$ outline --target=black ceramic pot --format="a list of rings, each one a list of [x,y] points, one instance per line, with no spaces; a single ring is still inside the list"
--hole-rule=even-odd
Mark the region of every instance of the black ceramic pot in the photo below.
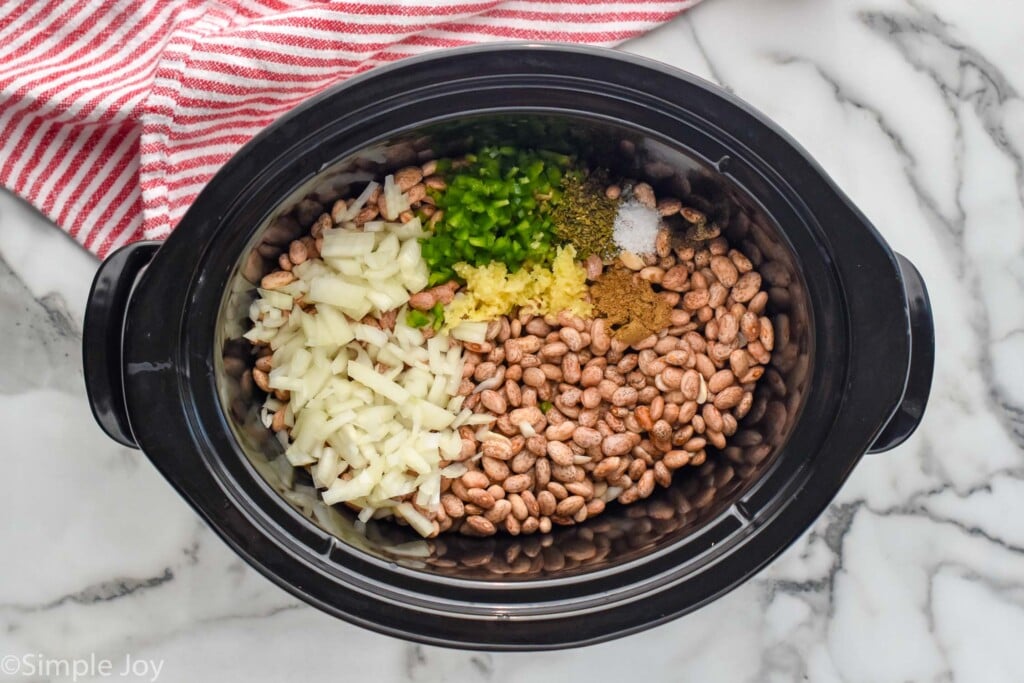
[[[924,410],[933,366],[933,325],[924,282],[909,261],[891,251],[876,231],[797,144],[752,108],[708,83],[656,63],[608,50],[540,45],[501,45],[449,51],[381,68],[322,94],[282,117],[238,152],[209,183],[166,243],[135,243],[109,257],[96,276],[87,311],[84,354],[89,396],[99,424],[116,441],[140,449],[215,531],[252,566],[287,590],[327,612],[375,630],[427,643],[474,648],[541,649],[592,643],[640,630],[692,611],[748,579],[794,541],[823,511],[864,453],[891,449],[913,432]],[[280,456],[280,448],[259,423],[241,335],[255,285],[279,252],[359,177],[496,140],[569,151],[626,175],[643,178],[709,213],[734,243],[756,262],[770,286],[769,312],[779,329],[772,365],[733,444],[698,468],[679,471],[672,487],[632,506],[615,506],[579,527],[558,529],[549,536],[421,539],[386,521],[363,527],[344,509],[327,508]]]

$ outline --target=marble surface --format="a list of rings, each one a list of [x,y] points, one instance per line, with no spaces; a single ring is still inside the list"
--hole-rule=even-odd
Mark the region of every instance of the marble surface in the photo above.
[[[1014,0],[967,3],[957,0],[708,0],[694,11],[624,49],[675,64],[719,83],[773,117],[813,154],[897,249],[912,259],[928,281],[934,306],[938,354],[931,403],[918,434],[895,451],[864,459],[827,512],[784,556],[746,585],[691,616],[635,636],[587,649],[525,656],[447,651],[390,639],[332,619],[296,601],[245,566],[208,530],[139,453],[116,446],[94,424],[84,396],[79,346],[84,303],[96,262],[24,203],[0,193],[0,318],[11,342],[0,355],[0,420],[7,438],[0,479],[0,680],[64,680],[59,668],[40,674],[42,660],[111,659],[111,678],[130,665],[133,679],[162,681],[281,680],[470,681],[622,680],[639,670],[658,681],[1023,681],[1024,671],[1024,333],[1024,7]],[[4,656],[19,657],[23,671],[10,676]]]

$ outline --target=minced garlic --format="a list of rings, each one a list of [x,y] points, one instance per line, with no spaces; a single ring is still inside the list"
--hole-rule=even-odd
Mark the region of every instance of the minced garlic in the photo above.
[[[538,314],[556,313],[566,310],[582,317],[589,317],[593,308],[585,298],[587,291],[585,270],[576,261],[576,250],[571,244],[558,248],[550,268],[539,266],[527,266],[510,275],[504,263],[496,262],[477,267],[464,263],[455,264],[454,271],[467,283],[445,309],[445,323],[449,328],[463,321],[488,321],[510,313],[517,307],[524,307]]]

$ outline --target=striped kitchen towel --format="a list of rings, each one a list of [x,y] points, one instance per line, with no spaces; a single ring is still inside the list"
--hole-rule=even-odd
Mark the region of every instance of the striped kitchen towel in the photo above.
[[[310,95],[376,65],[439,48],[508,39],[614,45],[663,23],[700,0],[645,0],[610,2],[587,0],[377,0],[328,2],[305,0],[0,0],[0,183],[28,201],[99,257],[135,239],[166,237],[206,182],[234,151],[275,118]]]

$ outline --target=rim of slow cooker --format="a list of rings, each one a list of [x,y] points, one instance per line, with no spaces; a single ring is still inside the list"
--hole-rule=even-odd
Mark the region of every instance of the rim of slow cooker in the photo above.
[[[802,152],[799,148],[771,125],[764,120],[763,116],[754,112],[725,94],[710,89],[708,85],[691,76],[669,70],[665,67],[642,60],[624,55],[586,49],[571,49],[533,46],[529,47],[519,46],[512,47],[506,46],[501,48],[505,53],[495,53],[493,45],[488,47],[448,52],[394,65],[386,70],[378,70],[366,77],[347,83],[339,88],[331,90],[287,115],[247,146],[231,161],[225,167],[204,191],[180,226],[161,251],[166,250],[170,253],[176,253],[187,262],[198,259],[197,263],[205,263],[214,245],[222,235],[218,231],[230,216],[234,215],[237,221],[237,205],[242,203],[242,199],[253,194],[255,187],[260,185],[259,177],[267,174],[262,173],[255,177],[250,177],[248,181],[233,177],[236,173],[241,174],[245,164],[253,162],[252,156],[259,157],[267,157],[271,147],[276,147],[281,154],[291,153],[292,157],[299,158],[298,149],[309,142],[319,133],[315,129],[305,128],[301,131],[304,135],[290,137],[303,121],[304,117],[308,114],[312,117],[319,115],[313,109],[329,102],[331,98],[342,99],[339,93],[345,93],[345,99],[351,101],[352,90],[376,80],[380,86],[380,76],[387,72],[393,81],[404,72],[406,80],[412,80],[423,75],[415,73],[425,68],[434,67],[434,71],[445,72],[444,68],[436,69],[440,67],[448,66],[457,71],[457,62],[464,59],[468,56],[479,58],[484,55],[492,58],[500,54],[505,58],[514,53],[519,57],[525,56],[532,61],[541,62],[545,59],[556,58],[557,63],[556,67],[563,71],[567,70],[566,60],[568,56],[582,57],[588,60],[601,59],[621,67],[624,63],[631,69],[641,69],[647,72],[655,72],[642,74],[650,77],[663,79],[668,78],[674,81],[681,80],[693,87],[703,92],[713,100],[717,99],[719,103],[738,111],[741,119],[746,118],[748,124],[757,124],[747,131],[750,135],[750,141],[756,140],[757,135],[764,134],[777,138],[776,144],[781,143],[784,151],[787,145],[792,154],[807,167],[804,172],[809,172],[810,180],[825,184],[826,196],[814,198],[816,201],[824,199],[833,201],[838,200],[847,213],[846,222],[854,224],[862,230],[866,229],[873,232],[869,225],[864,220],[834,188],[817,167]],[[309,533],[297,534],[291,530],[285,531],[275,520],[266,518],[266,510],[254,509],[252,499],[244,498],[239,498],[237,490],[231,490],[231,486],[226,486],[224,481],[209,481],[205,483],[216,485],[205,494],[212,494],[212,500],[219,502],[232,499],[233,507],[229,505],[230,510],[225,510],[224,517],[219,517],[217,512],[206,507],[211,502],[205,499],[207,495],[195,490],[196,480],[191,480],[188,476],[182,477],[180,472],[170,477],[168,471],[176,462],[175,456],[165,453],[161,457],[157,457],[159,451],[168,449],[154,442],[153,435],[145,428],[146,418],[143,414],[139,419],[133,420],[133,425],[140,424],[139,434],[140,442],[164,473],[175,485],[201,512],[218,532],[241,554],[252,564],[280,584],[307,599],[318,604],[333,613],[346,616],[378,630],[383,630],[389,632],[396,632],[408,636],[416,637],[415,632],[392,629],[367,621],[364,615],[362,619],[351,613],[346,613],[335,603],[325,601],[332,596],[322,595],[314,595],[311,587],[299,587],[278,572],[294,570],[298,564],[303,564],[305,569],[310,569],[315,573],[327,577],[326,572],[332,567],[325,567],[321,564],[329,558],[337,562],[338,558],[332,551],[338,547],[326,533],[317,533],[311,528],[304,529]],[[181,362],[177,366],[177,371],[172,378],[177,386],[177,398],[181,401],[178,410],[184,407],[189,408],[188,415],[180,415],[185,418],[183,426],[190,432],[190,440],[192,446],[203,453],[202,461],[207,466],[214,466],[214,470],[218,469],[216,465],[219,459],[216,454],[218,450],[215,444],[210,441],[209,420],[204,418],[196,408],[194,401],[197,391],[201,389],[207,390],[213,374],[212,357],[212,343],[207,353],[200,353],[192,343],[197,326],[190,327],[183,324],[184,319],[194,320],[189,313],[192,308],[197,305],[195,294],[204,291],[204,285],[208,290],[212,285],[208,282],[204,282],[207,273],[201,269],[197,269],[197,273],[191,274],[190,286],[174,293],[183,296],[171,296],[172,302],[181,301],[170,307],[175,311],[181,306],[180,311],[181,315],[177,316],[178,329],[177,341],[181,342],[177,349],[181,356],[175,359]],[[830,460],[838,460],[837,464],[842,466],[834,469],[832,480],[834,485],[824,488],[825,495],[807,496],[807,504],[811,506],[800,516],[801,520],[797,525],[795,533],[785,533],[778,535],[784,539],[780,542],[776,540],[774,544],[765,542],[770,538],[768,532],[773,525],[778,526],[777,521],[769,519],[759,519],[757,524],[748,527],[749,532],[745,538],[737,539],[732,543],[724,545],[732,546],[739,545],[746,548],[753,548],[760,539],[760,552],[748,554],[744,567],[733,569],[730,577],[716,589],[708,585],[713,590],[710,594],[704,591],[699,598],[690,600],[685,608],[693,608],[711,599],[719,593],[731,587],[766,563],[786,546],[817,516],[834,494],[841,482],[874,437],[874,433],[864,435],[862,444],[846,444],[844,449],[850,453],[846,458],[830,458]],[[496,591],[511,591],[515,592],[536,591],[539,584],[547,584],[552,587],[557,587],[564,592],[567,584],[584,584],[592,582],[600,574],[613,575],[621,579],[626,572],[617,567],[612,567],[582,574],[568,580],[550,579],[543,579],[518,585],[512,582],[495,581],[483,584],[469,580],[459,580],[473,585],[474,590],[484,593],[487,588]],[[752,161],[754,167],[761,166],[760,170],[768,169],[768,162],[755,154],[733,134],[727,133],[716,126],[716,134],[723,135],[738,143],[737,148],[743,148],[747,154],[736,157],[737,161]],[[294,171],[294,166],[315,169],[321,165],[321,161],[328,161],[316,158],[315,151],[306,149],[307,154],[312,153],[312,158],[305,156],[301,162],[293,162],[288,168],[278,169],[277,175]],[[156,281],[161,279],[161,269],[166,269],[170,267],[163,265],[171,263],[169,258],[161,259],[157,258],[140,287],[140,291],[145,289],[146,280]],[[824,230],[809,207],[802,205],[803,213],[812,220],[808,224],[818,227],[821,232],[818,236],[826,243],[832,243],[834,235],[829,235]],[[877,391],[873,392],[880,405],[890,404],[895,405],[902,390],[902,384],[897,389],[894,384],[891,390],[891,400],[879,395]],[[393,597],[393,605],[402,609],[413,609],[407,602],[410,598],[410,594],[405,591],[397,591]],[[433,586],[440,584],[449,584],[453,581],[449,579],[438,580],[438,577],[420,572],[420,576],[416,577],[420,582]],[[271,558],[265,554],[268,549],[268,544],[291,555],[284,565],[280,565],[280,557]],[[384,571],[382,575],[384,579],[394,577],[397,581],[410,582],[409,570],[390,572]],[[430,76],[435,79],[447,79],[450,88],[455,80],[461,80],[464,84],[468,79],[464,75],[454,78],[457,74],[434,73]],[[875,235],[875,242],[879,242],[876,257],[881,257],[881,261],[892,261],[891,254]],[[378,591],[383,586],[369,586],[367,595],[372,595],[375,599],[386,600],[384,593]],[[633,562],[634,565],[647,565],[648,570],[653,569],[652,556],[649,555]],[[755,494],[758,488],[764,488],[765,482],[769,477],[767,473],[755,486],[753,490],[746,493],[745,498]],[[315,557],[297,557],[313,549],[318,543],[322,548],[322,552]],[[565,599],[560,599],[554,608],[559,611],[560,620],[565,620]],[[889,369],[899,367],[900,354],[896,353],[889,356]],[[469,644],[477,643],[483,645],[496,644],[488,642],[480,642],[483,635],[477,630],[472,633],[473,640]],[[852,376],[844,379],[849,389],[856,389],[859,385],[856,377]],[[855,346],[851,340],[848,348],[842,350],[853,359],[857,355]],[[633,71],[629,82],[634,89],[643,87],[636,75]],[[489,604],[483,609],[487,616],[494,616],[495,604]],[[563,74],[547,77],[548,83],[561,79],[573,79]],[[306,544],[305,548],[288,547],[291,541],[296,539]],[[875,432],[883,425],[889,414],[879,414],[879,423]],[[677,609],[658,617],[658,621],[666,619],[676,614],[679,610]],[[628,629],[628,626],[599,636],[605,638]],[[642,625],[647,625],[651,622],[648,611],[642,615]],[[212,211],[217,218],[213,220],[201,215],[202,211]],[[209,239],[199,254],[195,248],[196,241],[200,243]],[[574,639],[585,634],[569,632],[564,635],[569,639]],[[643,99],[654,99],[649,94],[634,92],[637,96]],[[848,313],[853,313],[856,306],[851,306],[851,301],[845,301]],[[662,578],[666,573],[660,569],[654,572],[654,578]],[[298,181],[292,181],[292,186],[301,185],[309,176],[305,176]],[[132,324],[133,316],[129,316],[129,327],[143,329],[141,325]],[[524,65],[520,63],[512,66],[521,74]],[[882,263],[882,265],[895,271],[895,263]],[[169,303],[167,293],[162,291],[162,300],[165,304]],[[843,421],[843,415],[839,413],[835,424],[840,425]],[[215,395],[209,396],[215,405],[219,406],[219,401]],[[630,597],[636,598],[637,584],[631,584],[634,588]],[[174,344],[169,347],[165,348],[165,352],[175,353]],[[252,231],[264,221],[260,221],[251,225],[250,236]],[[221,414],[221,427],[227,432],[227,427]],[[228,475],[233,484],[237,485],[241,483],[235,478]],[[785,507],[776,511],[781,518],[786,510]],[[437,603],[432,600],[434,596],[430,596],[430,607],[436,607]],[[392,92],[395,88],[395,84],[390,84],[385,89]],[[791,189],[791,198],[799,196],[795,189]],[[308,527],[312,526],[311,522],[302,517],[304,524]],[[368,568],[364,566],[355,566],[354,570],[359,571]],[[607,608],[609,603],[603,599],[600,606]],[[229,202],[221,201],[224,195],[231,197]],[[579,85],[580,78],[578,75],[572,84]],[[230,204],[232,208],[224,211],[224,203]],[[665,589],[666,585],[658,585],[656,589],[660,591]],[[221,301],[218,297],[217,305],[212,308],[219,309]],[[658,550],[663,554],[670,554],[670,548],[664,551]],[[537,74],[532,74],[530,78],[543,78]],[[369,143],[365,138],[360,146],[365,146]],[[817,471],[821,471],[821,466],[826,463],[818,463]],[[282,533],[295,538],[281,538]],[[252,532],[257,533],[261,538],[253,538]],[[131,340],[132,336],[129,332],[126,336],[126,340]],[[840,407],[838,399],[835,403],[836,411]],[[164,273],[162,279],[168,279],[169,273]],[[723,558],[721,564],[725,564],[730,558]],[[680,580],[690,580],[696,577],[685,577]],[[621,94],[624,87],[620,84],[618,88]],[[805,478],[810,476],[811,472],[804,472]],[[781,453],[776,462],[783,461]],[[744,186],[748,193],[755,196],[750,190]],[[714,523],[710,523],[706,528],[714,527]],[[380,567],[373,567],[373,571],[379,571]],[[797,204],[804,204],[803,200],[798,200]],[[133,404],[133,416],[137,412]],[[227,473],[221,471],[218,476],[222,476]],[[758,131],[757,126],[767,129]],[[138,307],[133,300],[133,309]],[[360,581],[368,577],[359,576]],[[650,576],[652,571],[643,572]],[[806,469],[805,462],[800,469]],[[794,506],[791,505],[787,507],[791,511]],[[640,587],[645,589],[650,587],[645,585]],[[823,433],[826,427],[820,426]],[[261,145],[265,146],[263,150],[258,147]],[[545,68],[550,68],[550,64],[546,64]],[[286,153],[280,148],[287,148]],[[278,193],[279,198],[285,193]],[[172,411],[177,418],[177,411]],[[275,492],[274,497],[280,499]],[[354,590],[356,586],[348,586]],[[256,168],[262,168],[257,163]],[[388,588],[394,588],[388,583]],[[290,124],[291,130],[286,129]],[[775,212],[768,212],[774,216]],[[762,552],[767,548],[769,552]],[[839,233],[846,232],[840,229]],[[788,445],[782,449],[787,450]],[[496,61],[501,61],[500,56]],[[590,69],[595,65],[590,64]],[[824,456],[819,456],[819,461]],[[789,172],[789,176],[795,175]],[[129,403],[137,404],[137,401]],[[482,594],[477,598],[483,598]],[[417,127],[423,123],[419,122]],[[834,261],[831,265],[835,267]],[[468,615],[459,614],[464,617]],[[891,317],[896,317],[894,313]],[[201,372],[192,372],[196,370]]]
[[[716,543],[729,542],[728,535],[737,529],[718,529],[730,516],[730,507],[726,507],[714,517],[704,522],[701,527],[636,558],[575,572],[562,576],[523,580],[510,577],[500,580],[483,580],[434,573],[403,566],[402,579],[425,584],[441,584],[454,591],[480,591],[515,590],[520,597],[524,592],[540,593],[559,589],[560,609],[564,610],[567,599],[585,603],[590,601],[591,584],[614,575],[618,580],[638,569],[640,583],[632,584],[629,591],[618,589],[615,594],[622,601],[646,589],[644,581],[659,573],[651,571],[651,560],[663,555],[679,559],[676,551],[683,546],[690,546],[704,535],[713,536],[715,530],[724,531],[714,538]],[[491,111],[460,107],[457,113],[445,111],[443,115],[424,117],[425,102],[419,101],[414,114],[417,122],[404,126],[386,125],[374,135],[360,136],[359,145],[338,154],[331,153],[331,159],[341,159],[364,148],[371,148],[389,138],[415,132],[449,120],[489,116]],[[501,114],[529,115],[534,114],[583,118],[616,125],[625,132],[640,133],[669,145],[679,146],[678,141],[646,127],[633,123],[627,124],[597,112],[584,112],[553,106],[543,109],[526,105],[501,108]],[[330,545],[328,553],[331,558],[346,563],[358,563],[365,568],[386,573],[395,568],[395,563],[335,538],[316,524]],[[237,444],[233,444],[249,476],[240,477],[217,466],[214,472],[229,484],[249,483],[251,477],[264,493],[276,499],[279,495],[248,463]],[[484,614],[494,610],[494,604],[489,602],[476,608],[463,606],[458,598],[446,599],[431,594],[430,604],[460,605],[461,611]],[[309,518],[295,511],[294,506],[286,504],[281,508],[301,525],[310,525]],[[205,337],[197,340],[191,347],[201,350],[216,347],[207,343]],[[303,178],[282,192],[282,196],[291,196],[298,185],[302,186],[307,179]],[[329,139],[317,141],[317,147],[335,150],[337,146]],[[487,86],[480,84],[473,94],[486,99]],[[221,429],[231,428],[221,405]],[[711,166],[710,161],[694,149],[688,153]],[[503,81],[494,87],[506,92],[515,87]],[[543,91],[545,98],[551,99],[553,85],[545,84]],[[518,612],[524,611],[521,604],[505,604],[505,608]],[[371,582],[377,590],[387,590],[387,582]],[[565,90],[565,97],[579,96],[578,90]],[[536,614],[549,610],[534,606],[529,612]],[[723,553],[728,545],[718,545],[714,552]],[[452,93],[446,92],[437,96],[443,102]],[[247,250],[253,248],[252,239],[258,239],[258,234],[251,236]],[[517,90],[514,99],[518,102],[524,95]],[[545,597],[536,595],[537,602],[544,605]],[[836,354],[841,355],[846,349],[833,348]],[[685,560],[692,560],[695,553],[689,553]],[[806,435],[806,442],[818,437]],[[735,159],[729,165],[739,164],[741,160]],[[225,461],[220,459],[214,464],[223,465]],[[403,590],[403,596],[408,597],[410,592]],[[606,596],[598,602],[608,603]],[[585,609],[586,605],[578,604],[579,609]],[[391,115],[400,110],[396,106]],[[773,466],[778,467],[779,456]]]

